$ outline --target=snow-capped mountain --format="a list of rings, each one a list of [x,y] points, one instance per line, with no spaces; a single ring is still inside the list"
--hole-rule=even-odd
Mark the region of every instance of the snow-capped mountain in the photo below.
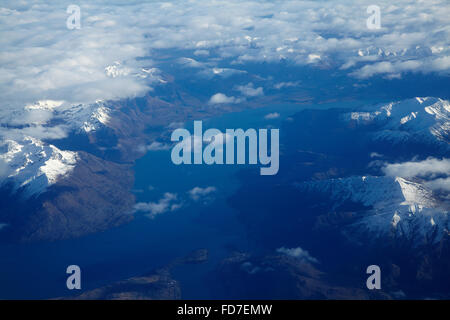
[[[0,159],[6,166],[6,172],[2,177],[9,181],[13,181],[16,190],[23,187],[26,195],[39,194],[62,177],[70,174],[76,164],[77,156],[75,152],[60,150],[55,146],[46,142],[45,139],[32,136],[31,133],[36,132],[43,133],[56,131],[63,136],[72,133],[90,133],[108,125],[111,110],[101,101],[91,104],[82,104],[74,106],[65,105],[64,101],[44,100],[25,106],[23,110],[13,114],[13,118],[4,119],[4,123],[16,124],[15,128],[9,130],[4,128],[0,133],[0,137],[4,141],[0,154]]]
[[[38,194],[42,192],[49,186],[57,182],[57,180],[69,174],[75,166],[77,161],[77,153],[75,152],[61,150],[50,144],[46,144],[39,140],[31,137],[25,137],[22,141],[7,140],[6,145],[7,149],[6,153],[0,154],[0,160],[4,161],[7,165],[7,170],[6,177],[12,180],[16,189],[26,187],[25,193],[28,195]]]
[[[381,106],[375,106],[364,111],[352,112],[344,115],[344,120],[356,122],[359,125],[376,125],[377,129],[373,136],[374,140],[399,142],[414,138],[428,139],[432,141],[438,140],[442,142],[450,143],[450,102],[437,98],[418,98],[389,103]]]
[[[349,201],[363,205],[368,209],[359,212],[354,223],[345,227],[343,232],[351,237],[363,235],[376,239],[389,235],[393,232],[399,235],[424,237],[437,229],[436,240],[440,239],[444,232],[448,232],[449,228],[448,210],[434,197],[432,192],[420,183],[406,180],[400,177],[390,177],[359,176],[354,177],[306,182],[297,184],[298,189],[302,192],[327,194],[332,203],[331,212],[339,211],[339,207]],[[415,231],[419,232],[413,235]]]
[[[68,123],[73,130],[79,132],[85,132],[87,133],[98,130],[103,127],[108,125],[108,123],[110,120],[110,115],[111,111],[103,102],[99,101],[98,102],[91,104],[86,105],[82,104],[70,107],[62,110],[55,113],[55,118],[61,119]]]
[[[89,132],[97,130],[109,124],[111,109],[102,101],[96,101],[95,103],[87,104],[69,105],[63,101],[46,100],[42,100],[35,103],[27,105],[22,110],[16,110],[4,116],[0,117],[0,125],[14,128],[8,132],[7,129],[0,127],[0,136],[11,136],[13,130],[15,136],[24,136],[38,125],[41,132],[52,131],[59,128],[66,132],[74,131],[78,133],[81,132]]]
[[[450,229],[448,214],[450,207],[448,195],[449,186],[448,157],[450,150],[450,101],[432,97],[416,98],[350,110],[346,109],[334,110],[334,115],[326,112],[305,111],[293,117],[294,124],[287,126],[288,134],[293,134],[302,126],[309,129],[301,131],[306,142],[299,141],[295,144],[299,150],[313,151],[317,154],[323,155],[323,159],[303,154],[293,156],[292,176],[300,172],[296,185],[300,193],[299,197],[305,200],[305,210],[317,215],[315,224],[319,227],[335,227],[349,237],[358,242],[395,236],[406,240],[414,238],[416,246],[425,241],[436,241],[447,235]],[[303,163],[310,165],[313,174],[309,174],[308,169],[301,167]],[[329,121],[329,127],[324,129],[321,125],[325,121]]]
[[[363,57],[371,56],[388,57],[396,57],[398,56],[413,57],[417,58],[420,57],[422,58],[430,56],[434,53],[443,51],[445,49],[441,47],[433,47],[419,46],[412,48],[406,48],[399,50],[389,50],[384,48],[378,47],[372,47],[374,46],[358,50],[358,56]]]

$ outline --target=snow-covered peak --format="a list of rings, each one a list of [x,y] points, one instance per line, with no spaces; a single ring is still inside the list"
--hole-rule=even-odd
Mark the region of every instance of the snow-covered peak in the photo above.
[[[71,173],[77,161],[78,156],[76,152],[66,151],[61,150],[54,146],[46,144],[39,140],[32,137],[26,137],[21,141],[6,140],[7,153],[0,154],[0,159],[8,165],[6,177],[13,181],[16,190],[25,186],[26,194],[31,195],[41,193],[49,186],[55,183],[61,178]]]
[[[23,109],[14,111],[4,116],[0,116],[0,125],[9,126],[14,126],[14,140],[17,137],[34,136],[31,133],[33,126],[40,126],[39,131],[44,132],[59,129],[66,131],[89,132],[97,130],[104,126],[107,126],[111,118],[111,109],[102,101],[97,101],[94,103],[86,104],[70,105],[63,101],[44,100],[26,105]],[[0,133],[0,137],[5,134],[4,140],[13,136],[5,129]]]
[[[103,126],[107,126],[110,120],[110,109],[104,106],[99,106],[98,108],[93,111],[87,119],[82,119],[80,120],[85,120],[80,128],[86,132],[89,132],[94,131],[98,129],[103,125]]]
[[[46,137],[55,138],[64,137],[71,132],[78,132],[87,133],[98,130],[108,125],[111,118],[111,110],[101,100],[91,104],[68,105],[63,101],[42,100],[24,107],[21,111],[17,111],[8,118],[2,118],[4,124],[15,127],[9,130],[5,125],[0,132],[0,139],[4,142],[0,149],[0,159],[2,167],[0,184],[6,180],[12,181],[16,188],[26,187],[25,191],[28,195],[40,193],[63,177],[70,173],[76,164],[77,156],[75,152],[61,150],[51,144],[45,142]]]
[[[366,206],[376,206],[381,203],[386,204],[399,205],[403,206],[416,205],[422,207],[434,207],[434,200],[430,191],[418,183],[412,182],[400,177],[392,177],[384,176],[380,177],[370,176],[354,177],[324,180],[315,181],[298,184],[298,186],[301,190],[318,191],[322,193],[328,193],[333,201],[335,209],[347,200],[360,203]]]
[[[107,126],[111,118],[111,109],[106,106],[103,102],[99,101],[92,104],[82,104],[66,108],[55,114],[55,118],[63,119],[65,123],[67,123],[72,130],[85,132],[87,133],[98,130],[102,127]]]
[[[419,46],[411,48],[405,48],[397,50],[392,50],[384,48],[371,46],[367,48],[358,50],[357,55],[361,57],[370,57],[368,56],[375,57],[373,56],[386,58],[391,57],[397,57],[402,56],[407,57],[422,58],[430,56],[434,53],[443,51],[443,48],[431,47]]]
[[[389,103],[381,106],[376,106],[360,112],[351,112],[343,117],[348,121],[354,121],[361,125],[375,124],[381,127],[374,136],[378,139],[399,140],[407,137],[412,134],[417,134],[429,137],[433,137],[438,140],[447,142],[450,141],[450,101],[430,97],[422,98],[417,98],[396,102]]]
[[[112,65],[105,67],[105,71],[106,75],[113,78],[121,76],[125,76],[129,75],[132,71],[131,69],[126,67],[122,66],[120,62],[117,61]]]
[[[105,67],[105,74],[109,77],[113,78],[122,77],[135,77],[143,79],[146,79],[148,83],[163,84],[167,83],[167,80],[165,80],[160,69],[154,67],[148,68],[143,68],[129,67],[125,65],[118,61],[113,64]]]
[[[41,100],[33,104],[26,105],[25,108],[27,110],[49,110],[51,111],[61,106],[64,102],[65,101],[45,100]]]
[[[441,208],[438,201],[434,198],[432,192],[421,184],[398,177],[391,177],[385,176],[379,177],[367,176],[361,177],[354,177],[307,182],[296,184],[301,192],[321,193],[327,195],[333,203],[332,210],[339,210],[339,207],[349,201],[361,204],[369,208],[358,213],[357,222],[345,228],[344,233],[353,235],[369,233],[374,238],[389,235],[393,228],[403,234],[418,231],[422,236],[437,228],[442,231],[448,229],[448,212],[445,208]]]
[[[396,177],[395,180],[400,187],[404,200],[404,201],[399,204],[403,205],[414,206],[419,206],[420,208],[427,207],[435,207],[435,201],[433,197],[431,192],[419,183],[412,182],[400,177]]]

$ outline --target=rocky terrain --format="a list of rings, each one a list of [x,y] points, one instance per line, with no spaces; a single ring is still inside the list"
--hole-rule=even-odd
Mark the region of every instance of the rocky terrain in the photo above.
[[[70,297],[67,299],[86,300],[170,300],[179,299],[183,296],[180,284],[177,280],[173,279],[170,273],[171,269],[177,266],[182,266],[184,264],[197,264],[206,262],[208,258],[208,251],[204,249],[194,251],[185,257],[177,259],[168,265],[144,275],[134,277],[107,285],[103,287],[87,291],[75,297]]]
[[[8,239],[24,241],[41,240],[56,240],[79,236],[85,234],[105,230],[110,227],[119,225],[132,219],[131,209],[134,203],[134,197],[129,191],[132,187],[134,179],[130,166],[125,164],[119,164],[104,160],[85,152],[79,151],[78,156],[78,161],[71,174],[59,180],[46,191],[32,197],[27,197],[26,190],[15,192],[4,189],[6,196],[1,198],[2,204],[2,221],[8,221],[9,226],[4,229],[2,235]]]
[[[363,280],[352,278],[356,274],[364,276],[364,268],[376,262],[383,270],[385,292],[395,298],[402,298],[394,293],[402,292],[402,297],[420,298],[448,296],[449,283],[444,270],[450,264],[449,237],[448,159],[449,151],[449,101],[432,98],[419,98],[369,107],[365,110],[352,111],[347,109],[301,111],[289,119],[280,130],[284,134],[279,174],[267,182],[245,171],[240,174],[242,187],[230,199],[231,205],[239,211],[239,217],[254,245],[266,248],[305,246],[322,264],[318,267],[332,279],[341,279],[346,287],[357,287]]]
[[[216,290],[230,299],[328,299],[392,299],[389,294],[377,291],[371,292],[364,288],[365,282],[361,282],[361,286],[355,287],[340,285],[338,281],[334,281],[330,276],[323,272],[312,263],[298,258],[280,254],[273,254],[265,256],[254,256],[248,253],[236,252],[221,263],[218,268],[217,273],[220,280]]]

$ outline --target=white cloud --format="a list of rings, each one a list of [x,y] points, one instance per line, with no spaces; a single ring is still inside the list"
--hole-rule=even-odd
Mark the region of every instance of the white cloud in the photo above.
[[[279,90],[284,88],[295,87],[299,86],[300,83],[298,81],[296,82],[288,81],[290,82],[280,82],[275,84],[274,87],[275,89]]]
[[[205,66],[204,64],[195,60],[195,59],[183,57],[183,58],[178,59],[178,63],[183,67],[188,68],[204,68]]]
[[[446,0],[423,1],[419,2],[408,0],[398,1],[394,7],[388,0],[379,0],[382,17],[382,29],[375,32],[366,28],[367,8],[371,1],[345,1],[338,4],[334,1],[244,1],[208,2],[197,0],[173,3],[124,1],[79,1],[81,12],[81,30],[68,30],[66,24],[68,3],[37,0],[32,2],[14,1],[3,1],[0,7],[0,89],[2,96],[0,103],[0,121],[24,125],[27,129],[2,130],[1,134],[10,134],[14,136],[35,135],[41,139],[66,137],[70,126],[63,125],[50,129],[44,126],[52,120],[54,108],[39,111],[23,110],[38,101],[61,101],[60,107],[68,108],[74,105],[142,96],[153,86],[163,82],[157,73],[150,72],[159,60],[179,62],[178,67],[196,68],[193,76],[226,77],[246,72],[239,69],[239,65],[248,62],[262,62],[277,63],[281,60],[300,65],[315,64],[320,61],[320,68],[341,68],[352,76],[364,79],[380,75],[391,79],[401,77],[404,72],[433,72],[448,74],[450,70],[450,30],[447,26],[450,9]],[[244,98],[217,93],[211,97],[211,104],[231,104],[243,102]],[[251,83],[237,89],[247,98],[265,94],[262,87],[255,88]],[[295,84],[286,82],[274,86],[279,89]]]
[[[218,76],[223,78],[227,78],[234,75],[240,74],[244,74],[247,72],[238,69],[228,68],[209,67],[205,66],[203,70],[198,73],[198,75],[207,79],[214,78],[212,77]]]
[[[422,161],[414,161],[392,164],[385,164],[382,170],[386,175],[393,176],[399,176],[405,178],[420,178],[425,180],[423,184],[432,190],[450,191],[450,159],[446,158],[441,159],[429,158]]]
[[[152,151],[170,150],[170,145],[166,144],[156,141],[155,141],[150,144],[151,145],[141,146],[139,147],[139,151],[143,152]]]
[[[375,152],[371,152],[370,155],[371,158],[382,158],[383,156],[382,154]]]
[[[237,86],[236,89],[241,92],[244,96],[251,97],[263,96],[264,94],[263,88],[261,87],[255,88],[253,84],[254,83],[250,83],[246,85]]]
[[[195,50],[194,53],[194,55],[199,56],[209,56],[210,52],[207,50]]]
[[[232,96],[226,96],[225,94],[221,93],[216,93],[210,98],[209,103],[212,104],[233,104],[241,102],[242,100],[238,98],[236,98]]]
[[[419,2],[408,0],[398,1],[394,7],[388,0],[379,0],[382,17],[382,29],[376,32],[366,29],[367,7],[372,1],[349,1],[337,3],[333,1],[295,1],[263,2],[245,1],[209,2],[197,1],[165,3],[158,2],[81,1],[81,30],[68,30],[65,24],[67,3],[38,1],[30,3],[13,1],[3,2],[0,11],[0,88],[2,92],[2,111],[10,110],[41,99],[65,100],[69,103],[89,102],[141,95],[150,89],[151,81],[142,77],[142,68],[152,64],[151,59],[141,57],[157,56],[158,49],[172,49],[191,50],[196,56],[210,58],[207,67],[219,69],[220,59],[232,59],[239,64],[248,61],[277,62],[284,58],[300,65],[318,61],[331,61],[334,66],[353,66],[352,75],[365,78],[380,74],[393,76],[407,71],[434,72],[448,72],[450,68],[450,31],[447,27],[450,8],[446,0],[424,1]],[[185,57],[187,65],[202,68],[204,63]]]
[[[308,63],[315,63],[321,60],[321,56],[317,54],[309,54],[308,57]]]
[[[8,124],[17,126],[18,125],[27,125],[25,124],[40,125],[45,124],[53,117],[53,113],[49,110],[29,109],[28,110],[24,110],[20,117],[15,117],[8,121]]]
[[[177,210],[182,207],[182,203],[178,202],[178,198],[177,194],[167,192],[159,201],[155,202],[147,202],[149,203],[143,202],[137,203],[134,207],[136,211],[146,212],[148,217],[152,219],[156,217],[157,215],[162,214],[168,212],[172,212]]]
[[[382,169],[385,174],[391,176],[398,176],[406,178],[417,177],[433,178],[442,174],[446,175],[450,174],[450,159],[446,158],[440,159],[433,158],[429,158],[422,161],[412,161],[400,163],[391,164],[387,164]]]
[[[166,213],[175,211],[188,204],[189,203],[187,200],[191,199],[191,201],[209,201],[212,199],[212,195],[218,190],[215,187],[209,186],[204,188],[200,187],[195,187],[187,192],[187,196],[190,198],[177,195],[179,194],[168,192],[164,193],[163,197],[157,201],[151,202],[139,202],[134,205],[134,210],[138,212],[144,212],[149,218],[154,219],[158,215]],[[154,187],[148,186],[150,191],[154,190]]]
[[[270,113],[266,115],[265,116],[264,118],[268,120],[275,119],[280,117],[280,114],[277,112],[272,112],[274,113]]]
[[[388,78],[400,78],[402,73],[409,72],[418,73],[416,72],[428,73],[450,69],[450,56],[448,57],[436,58],[430,59],[398,61],[393,62],[387,61],[379,62],[369,65],[367,65],[351,73],[355,77],[364,79],[372,77],[376,75],[387,75]]]
[[[6,128],[0,127],[0,136],[7,137],[9,138],[7,139],[20,140],[26,137],[31,137],[36,138],[41,140],[50,139],[59,139],[67,137],[68,127],[64,125],[59,125],[51,127],[45,127],[41,125],[32,125],[22,128]]]
[[[213,193],[214,193],[218,190],[216,188],[212,186],[210,186],[203,188],[199,187],[195,187],[189,191],[188,192],[189,196],[195,201],[197,201],[204,197],[209,196]]]
[[[279,253],[303,260],[313,263],[318,263],[318,260],[310,255],[309,252],[305,250],[300,247],[292,248],[288,248],[282,247],[275,250]]]
[[[16,9],[14,2],[2,5],[12,8],[8,11],[0,11],[1,36],[0,63],[0,87],[5,94],[1,105],[11,108],[19,108],[44,98],[56,100],[64,100],[68,103],[92,103],[99,99],[117,99],[144,94],[149,88],[149,83],[136,75],[141,73],[136,58],[148,54],[143,41],[143,30],[138,30],[119,16],[125,10],[115,6],[102,7],[102,4],[80,5],[82,16],[82,26],[80,30],[68,30],[65,25],[67,14],[61,3],[50,5],[37,1],[28,5],[22,3],[17,5],[22,7]]]
[[[448,178],[439,178],[425,183],[426,186],[433,190],[441,190],[445,191],[450,192],[450,177],[446,177]]]

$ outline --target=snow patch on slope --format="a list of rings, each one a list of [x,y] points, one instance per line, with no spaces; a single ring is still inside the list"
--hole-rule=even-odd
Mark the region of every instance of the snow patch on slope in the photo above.
[[[414,231],[422,237],[438,228],[440,234],[449,229],[448,211],[440,206],[438,201],[434,198],[432,192],[419,183],[413,182],[400,177],[391,177],[385,176],[381,177],[363,176],[307,182],[296,184],[301,192],[322,193],[328,195],[333,204],[331,211],[339,210],[339,207],[349,200],[365,206],[369,209],[359,211],[355,223],[345,227],[343,233],[347,235],[369,235],[375,238],[386,236],[394,232],[406,236],[411,236]]]
[[[401,141],[409,138],[413,135],[422,135],[425,137],[449,143],[450,141],[450,101],[430,97],[422,98],[417,98],[396,102],[389,103],[381,106],[376,106],[361,112],[352,112],[344,115],[345,121],[354,121],[360,125],[375,124],[381,128],[374,135],[375,140],[380,140]]]
[[[0,119],[0,139],[4,145],[0,147],[0,184],[5,180],[12,181],[16,189],[25,187],[28,195],[41,193],[49,186],[72,171],[76,163],[77,156],[75,152],[61,150],[44,140],[49,139],[57,139],[66,137],[70,132],[89,133],[100,129],[108,125],[111,119],[111,110],[104,102],[100,101],[90,104],[69,105],[63,101],[43,100],[25,106],[22,110],[17,111],[8,118]]]
[[[45,100],[41,100],[33,104],[26,105],[25,108],[27,110],[50,110],[52,111],[61,106],[64,102],[65,101]]]
[[[7,153],[0,154],[0,159],[5,162],[8,166],[7,178],[12,179],[16,190],[20,188],[26,188],[26,194],[30,195],[42,193],[49,186],[55,183],[60,179],[70,174],[74,168],[77,161],[78,156],[76,152],[66,151],[61,150],[52,145],[47,145],[37,139],[30,137],[26,137],[21,141],[6,140]]]
[[[61,120],[72,130],[84,132],[88,133],[99,129],[104,126],[107,126],[111,118],[111,112],[110,108],[106,107],[105,103],[101,101],[90,104],[81,104],[73,106],[63,106],[54,110],[53,118],[56,119]]]

